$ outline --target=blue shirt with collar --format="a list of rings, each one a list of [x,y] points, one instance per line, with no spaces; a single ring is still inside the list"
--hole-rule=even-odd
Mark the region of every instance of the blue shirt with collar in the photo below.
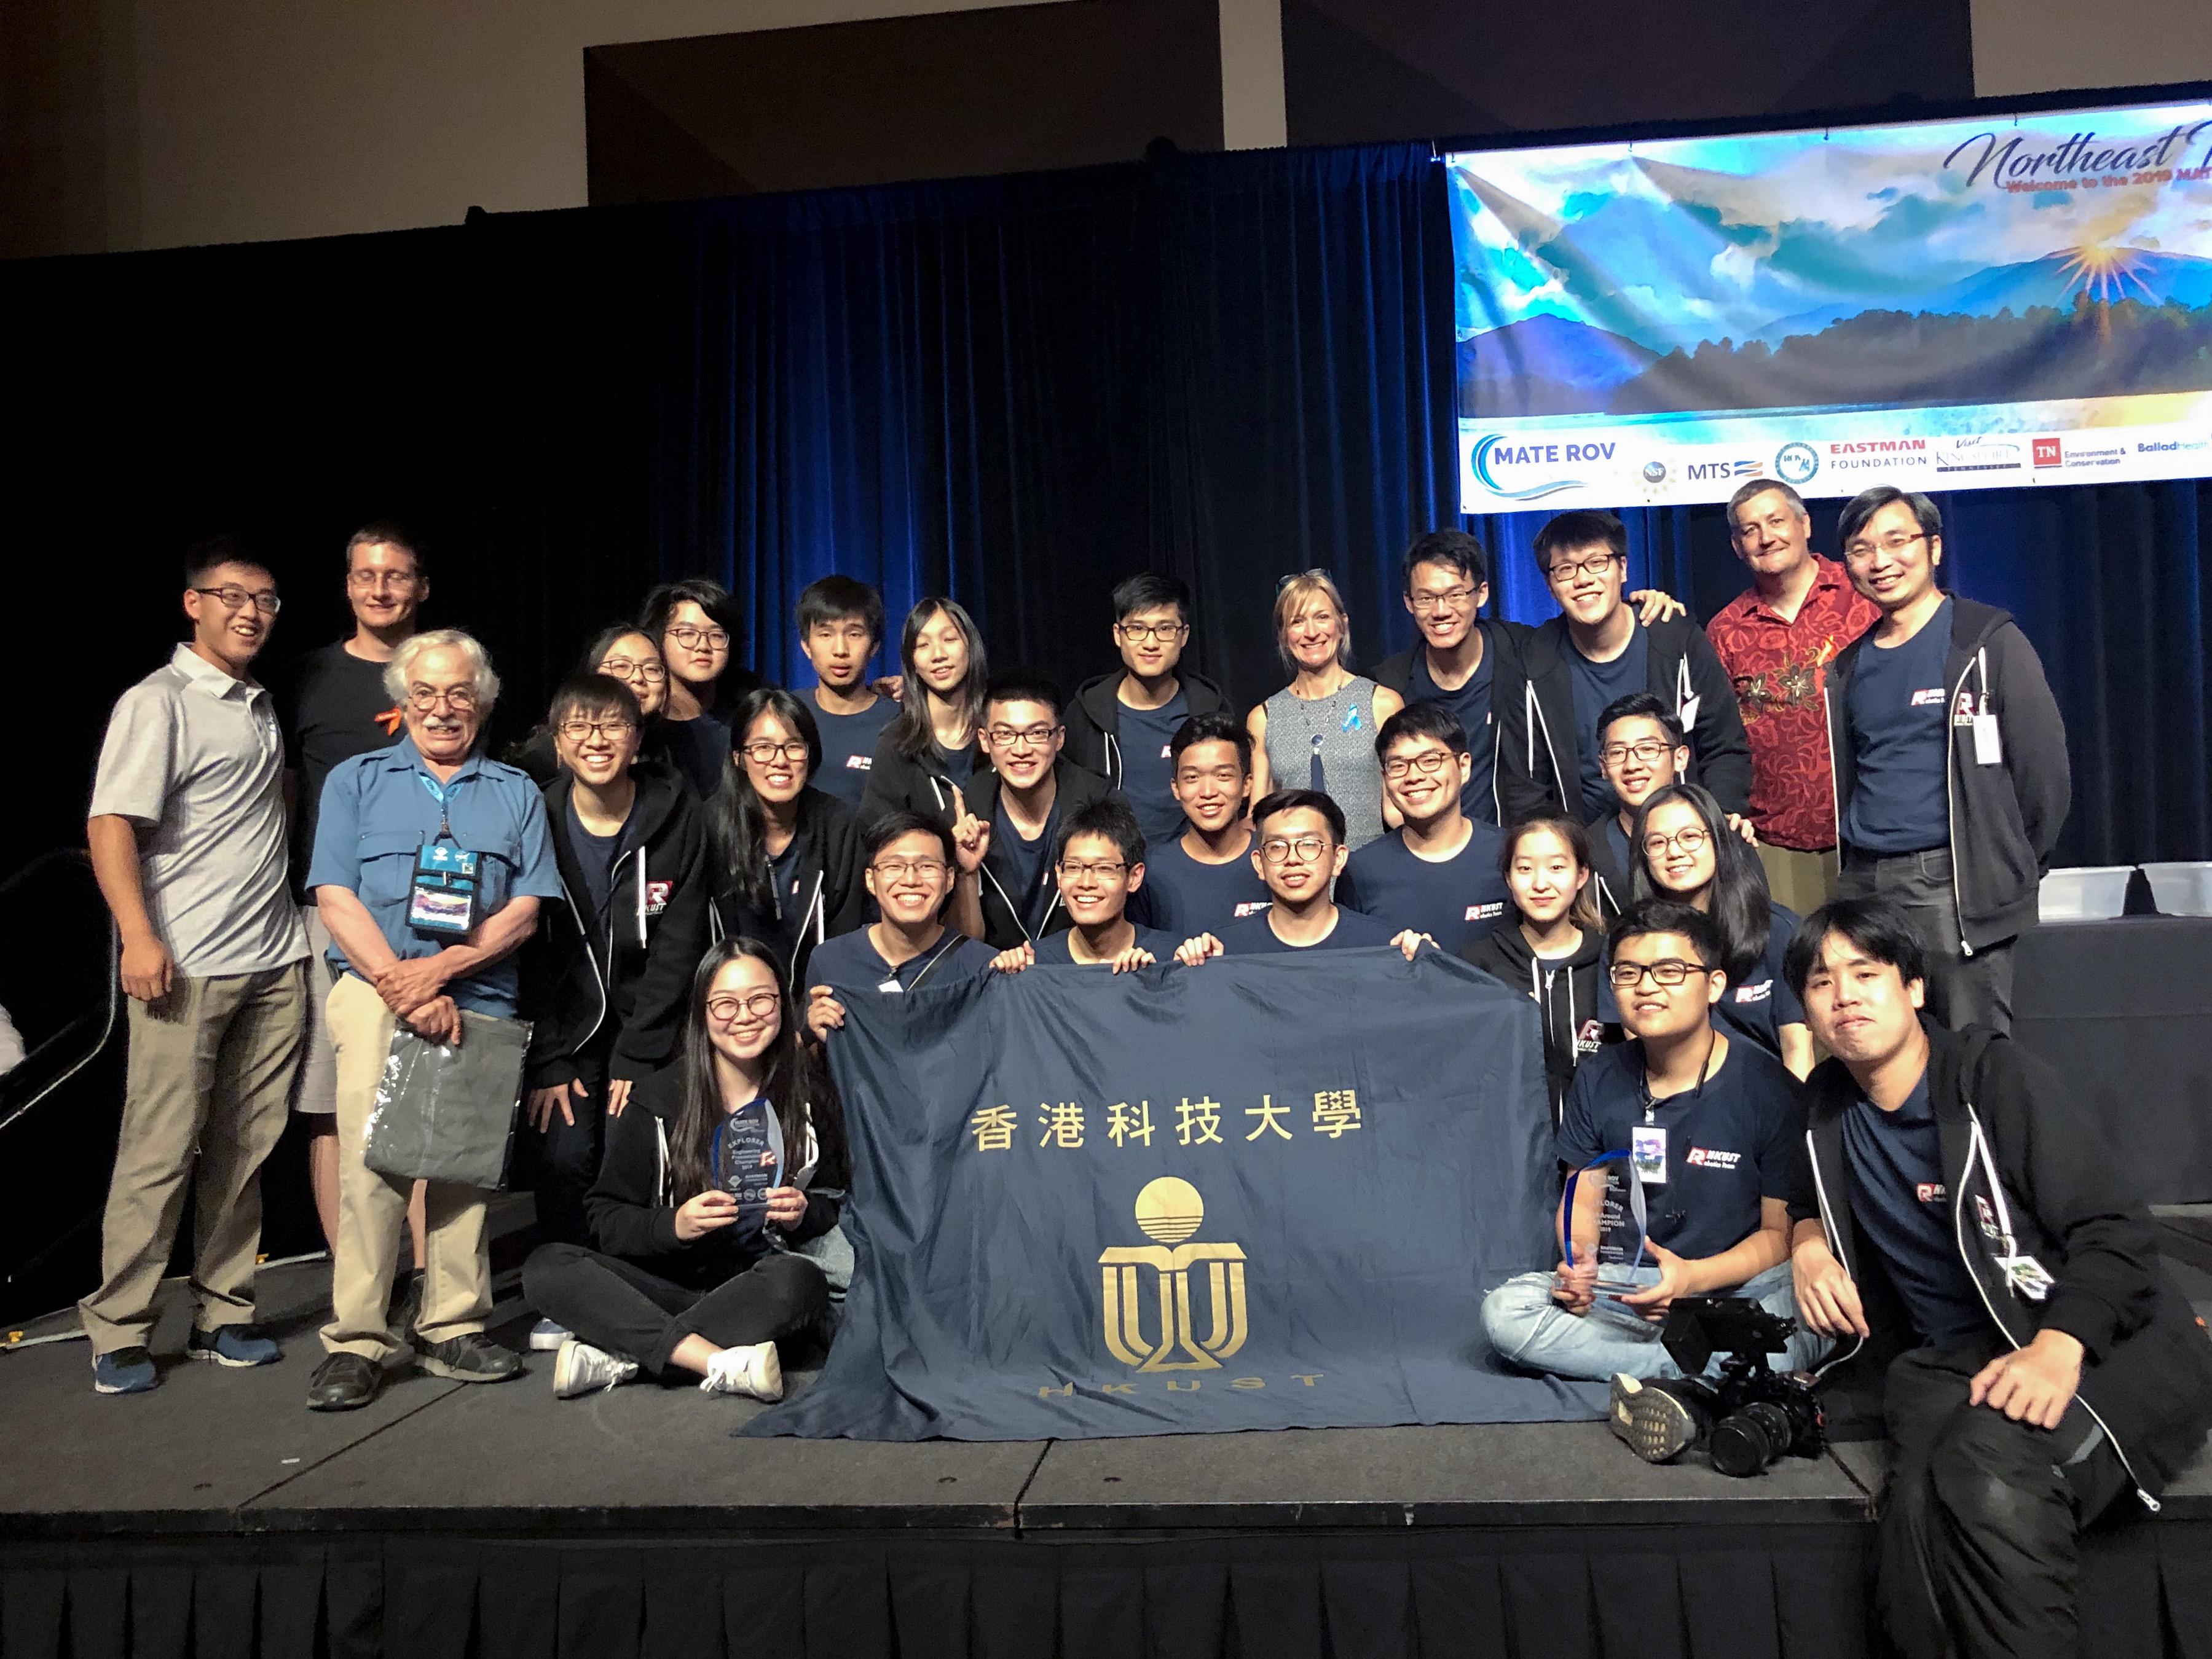
[[[307,886],[345,887],[363,903],[394,954],[404,960],[429,958],[443,948],[443,942],[417,935],[406,921],[417,851],[439,838],[442,821],[458,846],[480,854],[478,919],[495,914],[515,897],[558,899],[562,893],[541,792],[526,772],[475,754],[441,786],[426,767],[410,736],[393,745],[343,762],[331,772],[323,791]],[[449,984],[447,991],[464,1010],[511,1019],[517,1014],[518,960],[512,954],[489,968]],[[334,966],[350,970],[342,949],[334,942],[328,955]]]

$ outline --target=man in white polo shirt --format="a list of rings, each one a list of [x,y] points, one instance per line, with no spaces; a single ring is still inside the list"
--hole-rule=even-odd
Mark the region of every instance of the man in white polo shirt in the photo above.
[[[94,870],[122,937],[121,980],[130,999],[128,1082],[119,1143],[103,1222],[103,1283],[80,1307],[94,1348],[94,1390],[108,1395],[147,1392],[160,1378],[145,1344],[156,1318],[154,1305],[191,1176],[197,1209],[191,1356],[237,1367],[276,1361],[281,1349],[253,1324],[253,1281],[261,1220],[258,1171],[282,1133],[304,1040],[309,946],[287,891],[282,739],[269,694],[249,674],[280,606],[273,578],[234,537],[198,544],[185,557],[184,607],[193,633],[167,663],[125,693],[111,715],[94,781],[87,834]]]

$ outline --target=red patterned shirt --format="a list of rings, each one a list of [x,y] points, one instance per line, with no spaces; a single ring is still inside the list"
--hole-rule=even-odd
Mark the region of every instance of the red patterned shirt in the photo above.
[[[1826,850],[1838,844],[1823,691],[1826,666],[1880,616],[1877,606],[1854,590],[1842,565],[1815,555],[1818,574],[1793,621],[1785,621],[1763,603],[1755,587],[1723,608],[1706,626],[1709,639],[1734,684],[1752,753],[1751,817],[1762,841],[1798,851]]]

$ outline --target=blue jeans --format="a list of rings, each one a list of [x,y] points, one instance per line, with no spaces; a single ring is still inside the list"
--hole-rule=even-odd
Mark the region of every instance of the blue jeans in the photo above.
[[[1571,1314],[1553,1299],[1553,1275],[1547,1272],[1522,1275],[1502,1284],[1485,1299],[1481,1316],[1486,1335],[1500,1358],[1517,1368],[1567,1377],[1605,1380],[1619,1372],[1645,1380],[1682,1375],[1662,1342],[1662,1326],[1602,1300],[1586,1315]],[[1796,1318],[1791,1270],[1786,1262],[1756,1275],[1730,1293],[1755,1300],[1769,1312]],[[1825,1340],[1801,1329],[1782,1355],[1769,1358],[1777,1370],[1808,1367],[1825,1346]],[[1644,1268],[1636,1275],[1642,1284],[1656,1281],[1656,1268]],[[1707,1372],[1717,1373],[1721,1356],[1716,1355]]]

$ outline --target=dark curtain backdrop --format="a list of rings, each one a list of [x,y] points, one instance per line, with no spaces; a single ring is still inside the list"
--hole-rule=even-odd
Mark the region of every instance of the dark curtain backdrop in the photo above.
[[[106,709],[178,637],[175,557],[188,537],[229,524],[257,534],[286,587],[277,655],[333,639],[344,627],[337,555],[353,524],[386,512],[415,518],[435,548],[430,621],[479,631],[507,676],[506,732],[526,728],[585,638],[664,577],[704,571],[730,583],[750,617],[749,656],[772,677],[803,680],[790,615],[799,589],[833,568],[878,582],[896,623],[915,598],[947,591],[976,611],[999,661],[1030,660],[1070,685],[1109,665],[1108,592],[1118,577],[1146,566],[1182,574],[1199,596],[1193,661],[1249,703],[1280,683],[1267,617],[1277,577],[1326,565],[1345,586],[1363,661],[1410,641],[1395,561],[1415,530],[1455,522],[1448,227],[1441,173],[1421,146],[1184,156],[1063,173],[705,203],[487,217],[446,231],[0,265],[18,433],[10,468],[20,675],[52,700],[51,777],[6,819],[0,869],[81,835],[88,774]],[[2212,788],[2206,773],[2208,487],[2176,484],[1974,493],[1945,497],[1951,569],[1960,590],[2013,609],[2044,655],[2069,727],[2077,800],[2060,857],[2081,863],[2212,856]],[[1669,588],[1707,615],[1741,587],[1718,507],[1632,511],[1632,577]],[[1540,514],[1470,520],[1495,552],[1498,609],[1528,621],[1550,611],[1528,551]],[[1815,503],[1816,545],[1832,550],[1835,503]]]

